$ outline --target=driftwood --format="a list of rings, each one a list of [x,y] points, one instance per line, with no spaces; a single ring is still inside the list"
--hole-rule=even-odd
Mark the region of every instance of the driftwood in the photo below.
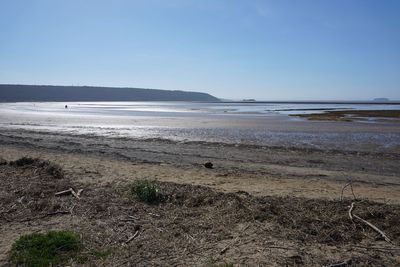
[[[234,242],[232,242],[221,250],[220,253],[221,255],[225,253],[228,249],[236,243],[239,237],[237,237],[232,241]]]
[[[80,196],[84,189],[78,189],[77,194],[79,196]]]
[[[70,214],[73,215],[73,210],[75,209],[76,205],[75,203],[69,210]]]
[[[267,246],[265,247],[271,249],[275,249],[290,250],[298,250],[298,248],[285,247],[281,246]]]
[[[349,214],[349,218],[353,221],[353,216],[352,212],[354,208],[354,203],[355,202],[351,203],[348,213]]]
[[[73,189],[71,188],[69,188],[69,189],[55,193],[55,196],[60,196],[72,194]]]
[[[353,214],[354,206],[354,202],[352,202],[349,211],[349,216],[352,221],[355,218],[362,222],[371,228],[379,234],[380,234],[381,238],[385,240],[386,242],[391,243],[391,241],[382,230],[381,230],[371,223],[365,220],[357,215]]]
[[[73,190],[71,192],[74,197],[78,199],[80,199],[80,198],[77,193]]]
[[[344,267],[348,266],[352,264],[352,259],[347,259],[341,262],[336,263],[324,266],[327,267]]]
[[[354,192],[353,187],[353,182],[351,181],[349,182],[343,186],[341,193],[340,201],[344,200],[343,199],[344,191],[349,185],[354,199],[354,200],[358,200],[357,199]]]
[[[80,199],[80,196],[83,191],[83,189],[79,189],[76,193],[74,189],[73,191],[73,188],[69,188],[69,189],[55,193],[55,196],[57,196],[70,195],[71,194],[78,199]]]
[[[220,251],[220,253],[221,255],[225,253],[230,247],[230,245],[227,246]]]
[[[137,237],[139,235],[139,231],[136,231],[134,235],[129,238],[128,239],[125,243],[127,244]]]

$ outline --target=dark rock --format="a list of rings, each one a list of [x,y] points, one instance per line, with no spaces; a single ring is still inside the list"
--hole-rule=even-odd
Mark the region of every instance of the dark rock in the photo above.
[[[212,169],[213,168],[213,164],[211,162],[207,162],[203,165],[207,168]]]

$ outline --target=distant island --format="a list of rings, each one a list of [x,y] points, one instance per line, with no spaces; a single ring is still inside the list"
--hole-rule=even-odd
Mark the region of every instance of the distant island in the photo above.
[[[388,102],[391,101],[387,98],[374,98],[373,101],[376,102]]]
[[[136,88],[114,87],[77,86],[63,86],[41,85],[22,85],[0,84],[0,102],[25,102],[52,101],[56,102],[81,101],[220,101],[219,99],[207,93],[170,90]]]

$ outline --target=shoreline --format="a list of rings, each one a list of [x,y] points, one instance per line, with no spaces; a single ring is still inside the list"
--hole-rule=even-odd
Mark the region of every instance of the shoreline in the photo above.
[[[37,133],[32,138],[0,135],[0,143],[1,151],[15,159],[25,155],[47,159],[70,158],[79,165],[75,158],[79,159],[89,165],[94,161],[97,166],[106,165],[112,170],[131,168],[131,166],[140,166],[152,175],[164,181],[187,183],[210,186],[219,190],[231,192],[247,189],[250,193],[258,195],[277,195],[281,194],[299,196],[334,199],[331,195],[335,195],[345,183],[351,181],[357,184],[365,198],[382,200],[387,197],[396,203],[400,203],[400,196],[396,195],[396,190],[400,190],[400,153],[329,150],[310,148],[295,148],[196,142],[176,142],[168,140],[151,139],[147,140],[137,140],[126,138],[103,138],[96,136],[60,136],[54,133]],[[210,160],[216,167],[212,170],[204,169],[203,164]],[[126,177],[126,173],[120,173],[119,177]],[[61,165],[66,162],[55,160]],[[266,189],[260,189],[262,183]],[[170,173],[164,175],[158,173]]]
[[[77,140],[86,144],[85,139],[89,139],[95,136],[107,143],[109,138],[121,143],[125,140],[135,140],[135,142],[159,142],[162,147],[165,143],[172,142],[203,146],[227,146],[231,145],[252,148],[281,148],[291,150],[306,150],[337,151],[358,152],[400,153],[400,128],[398,123],[392,122],[376,122],[372,123],[354,122],[310,121],[306,119],[280,114],[258,116],[254,115],[212,114],[199,112],[194,114],[182,113],[136,111],[132,110],[133,114],[123,111],[119,112],[118,107],[123,109],[128,107],[114,106],[118,109],[110,113],[106,107],[77,109],[72,108],[67,111],[62,107],[46,103],[36,111],[26,107],[3,108],[0,117],[0,131],[3,136],[9,136],[15,139],[26,139],[34,143],[36,139],[40,140],[45,136],[52,141],[59,135],[60,146],[62,141],[67,142]],[[22,109],[20,113],[13,113],[20,108]]]

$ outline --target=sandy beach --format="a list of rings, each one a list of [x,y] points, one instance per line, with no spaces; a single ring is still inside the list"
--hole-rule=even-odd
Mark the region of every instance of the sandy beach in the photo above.
[[[84,178],[90,181],[90,177],[93,176],[91,183],[105,183],[123,181],[131,179],[148,178],[192,184],[205,185],[229,192],[243,190],[253,194],[301,196],[336,199],[342,185],[351,181],[357,184],[357,190],[362,190],[362,196],[370,199],[400,203],[398,191],[400,184],[400,172],[399,165],[400,157],[397,153],[345,151],[279,147],[265,147],[246,145],[235,145],[219,143],[189,142],[183,143],[159,139],[145,140],[135,140],[127,138],[113,138],[67,135],[46,132],[16,131],[11,130],[0,133],[3,159],[15,159],[24,156],[36,157],[54,161],[67,169],[75,170],[79,166],[97,174]],[[205,169],[203,164],[210,160],[214,165],[214,170]],[[137,177],[132,177],[132,173],[142,173]]]
[[[0,135],[0,157],[10,163],[23,157],[40,159],[59,165],[65,174],[63,179],[40,182],[40,187],[35,186],[31,176],[47,178],[34,164],[20,167],[1,165],[2,180],[1,229],[3,236],[0,243],[1,262],[5,263],[12,243],[20,234],[53,229],[73,229],[81,234],[87,242],[86,247],[114,251],[103,260],[91,256],[85,264],[123,266],[169,265],[224,266],[219,264],[278,266],[320,266],[349,259],[361,266],[396,266],[399,262],[400,256],[398,248],[400,232],[395,221],[399,219],[400,189],[400,155],[393,152],[358,151],[278,147],[197,142],[177,142],[158,139],[138,140],[127,138],[113,138],[22,130],[3,129]],[[141,179],[154,180],[168,197],[168,202],[150,206],[127,197],[123,189],[132,182]],[[356,201],[358,214],[375,223],[392,238],[393,243],[376,240],[376,233],[367,227],[348,218],[348,209],[351,201]],[[58,198],[53,193],[70,188],[83,189],[82,197],[78,200],[70,196]],[[9,177],[13,178],[30,187],[23,195]],[[125,242],[138,231],[140,235],[132,242]],[[204,168],[204,162],[213,162],[213,169]],[[40,207],[31,208],[32,203],[42,203]],[[350,186],[343,187],[351,181],[353,192]],[[15,196],[5,192],[16,192]]]

